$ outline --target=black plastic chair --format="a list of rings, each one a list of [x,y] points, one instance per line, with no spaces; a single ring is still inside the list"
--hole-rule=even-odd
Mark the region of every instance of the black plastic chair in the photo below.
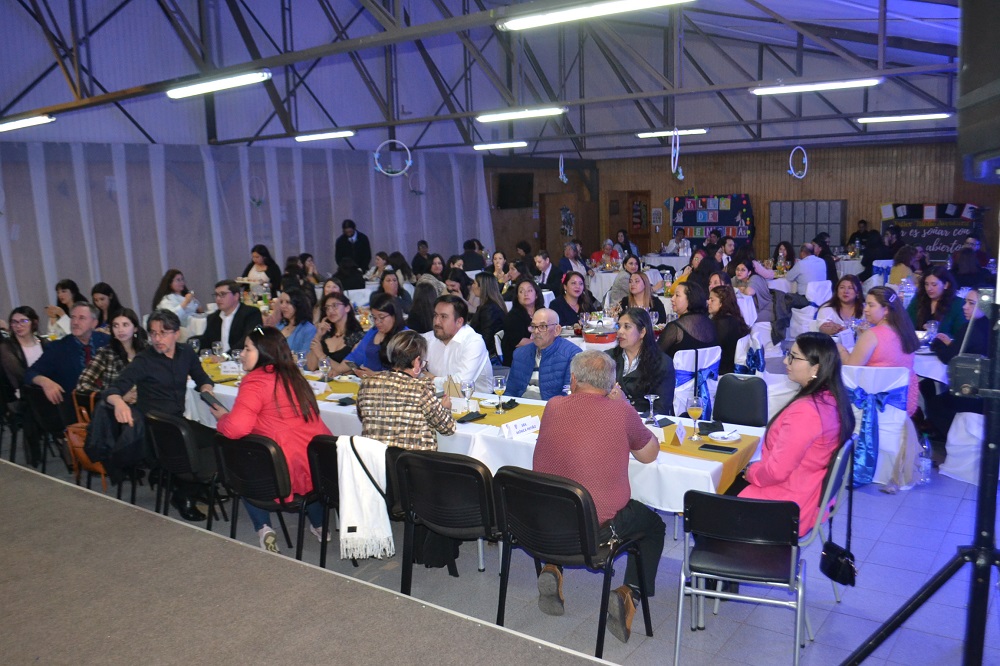
[[[15,388],[11,385],[5,372],[0,368],[0,441],[5,430],[9,430],[11,434],[11,447],[9,455],[10,462],[15,462],[18,434],[23,428],[23,416],[17,408],[24,405],[19,400],[15,392]]]
[[[499,469],[494,478],[498,523],[503,542],[497,624],[503,626],[512,547],[517,546],[534,558],[536,574],[540,574],[542,561],[556,565],[586,568],[593,571],[603,571],[603,583],[595,657],[602,658],[614,560],[623,553],[630,553],[636,558],[642,609],[647,637],[653,635],[643,565],[638,545],[642,534],[623,542],[598,543],[600,530],[594,503],[588,491],[579,484],[563,477],[506,466]]]
[[[206,526],[207,530],[211,531],[217,503],[225,520],[229,520],[225,509],[216,493],[217,469],[212,463],[215,455],[207,455],[199,449],[192,423],[183,418],[150,411],[145,417],[147,434],[153,447],[161,473],[157,489],[155,509],[159,513],[162,503],[163,515],[169,515],[170,499],[176,480],[201,485],[206,488],[209,511]]]
[[[271,439],[258,435],[248,435],[238,440],[233,440],[217,434],[215,441],[220,481],[233,498],[233,515],[231,521],[230,537],[235,540],[239,510],[237,502],[242,498],[252,505],[264,510],[277,513],[288,547],[293,547],[282,513],[297,513],[299,517],[296,546],[296,559],[301,560],[306,519],[306,506],[318,498],[315,490],[304,496],[296,494],[290,502],[286,500],[293,493],[286,458],[281,448]]]
[[[794,664],[798,664],[804,619],[805,563],[799,556],[799,507],[794,502],[747,499],[690,490],[684,494],[684,520],[685,542],[678,601],[674,663],[679,665],[684,595],[692,596],[691,630],[704,629],[704,598],[742,600],[795,609]],[[792,600],[743,594],[733,589],[714,588],[710,583],[732,583],[783,589],[795,596]]]
[[[497,537],[492,476],[488,468],[478,460],[467,456],[437,452],[405,451],[396,459],[396,470],[401,503],[405,516],[403,564],[400,592],[409,596],[411,591],[415,526],[422,525],[441,536],[466,541]],[[448,564],[451,575],[458,575],[453,558]]]
[[[713,419],[725,423],[755,427],[765,427],[768,422],[768,408],[767,385],[763,378],[757,376],[733,374],[726,374],[720,378],[713,407]]]
[[[327,540],[329,532],[330,510],[339,511],[339,477],[337,455],[337,437],[329,435],[320,435],[315,437],[310,441],[307,450],[314,493],[317,499],[324,507],[324,516],[321,535],[320,568],[325,568],[328,546]],[[358,562],[353,561],[356,567]]]
[[[40,437],[41,471],[47,474],[47,460],[49,451],[53,451],[56,457],[62,457],[68,472],[72,474],[72,462],[65,439],[65,430],[67,426],[67,416],[72,414],[71,395],[63,395],[64,403],[57,405],[49,402],[42,387],[34,384],[26,384],[20,388],[22,398],[29,407],[31,413],[24,418],[34,418]]]

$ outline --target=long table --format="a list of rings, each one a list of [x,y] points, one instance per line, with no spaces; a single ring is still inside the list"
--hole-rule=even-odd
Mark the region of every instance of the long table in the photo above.
[[[656,461],[647,465],[631,459],[629,472],[633,498],[661,511],[676,512],[683,510],[683,494],[690,489],[722,493],[727,487],[723,459],[719,455],[698,452],[686,455],[661,450]],[[531,469],[535,440],[530,434],[523,439],[505,439],[497,425],[458,424],[456,433],[450,436],[438,435],[439,451],[463,454],[479,459],[494,472],[506,464]],[[337,435],[361,435],[361,424],[354,406],[344,407],[320,397],[320,416],[331,432]],[[200,400],[191,383],[187,398],[187,417],[214,428],[215,419],[206,405]],[[545,401],[518,399],[519,406],[510,411],[508,419],[514,420],[538,411],[539,407],[544,408]],[[764,429],[726,424],[726,428],[755,439],[751,458],[757,455]],[[225,406],[232,406],[238,389],[230,383],[216,385],[215,394]],[[358,385],[350,382],[331,382],[332,394],[356,393]],[[647,426],[663,443],[664,429]],[[691,420],[682,419],[687,428],[691,430]],[[485,394],[475,394],[478,399],[493,397]],[[525,410],[519,405],[532,406]]]

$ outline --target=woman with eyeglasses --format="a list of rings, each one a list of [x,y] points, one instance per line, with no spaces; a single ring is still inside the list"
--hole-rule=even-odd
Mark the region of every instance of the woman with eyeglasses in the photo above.
[[[397,300],[387,294],[373,294],[370,303],[371,315],[374,325],[357,344],[341,363],[334,363],[333,374],[337,375],[352,372],[356,375],[363,378],[384,370],[388,365],[386,350],[389,343],[396,334],[403,330],[407,330],[403,320],[401,308]]]
[[[503,360],[503,365],[509,367],[513,359],[514,349],[529,344],[531,340],[528,329],[535,311],[544,307],[544,301],[541,289],[530,277],[522,277],[516,287],[516,298],[504,320],[504,331],[501,343]]]
[[[29,464],[37,467],[41,452],[38,428],[34,418],[30,418],[28,404],[19,398],[18,388],[23,384],[26,370],[40,358],[49,341],[38,335],[39,317],[35,310],[29,306],[20,306],[13,309],[8,320],[11,334],[10,338],[0,339],[0,364],[5,375],[7,384],[0,398],[6,405],[6,409],[17,414],[24,415],[23,424],[26,446],[26,454]]]
[[[814,525],[826,472],[831,459],[852,434],[855,422],[850,400],[841,378],[842,363],[837,348],[830,336],[815,332],[800,334],[785,358],[789,379],[800,386],[793,399],[772,418],[768,424],[759,462],[750,464],[725,493],[746,498],[796,502],[800,508],[799,536],[806,534]]]
[[[325,315],[317,326],[317,331],[310,344],[307,360],[308,369],[317,370],[322,359],[329,358],[334,363],[341,363],[363,337],[365,333],[357,320],[349,300],[342,294],[329,294],[322,299],[321,308]]]
[[[313,489],[307,450],[308,445],[315,436],[332,434],[321,419],[316,399],[308,382],[299,370],[291,350],[281,332],[272,327],[257,328],[246,337],[240,360],[247,374],[242,380],[232,409],[228,411],[217,406],[210,407],[217,420],[217,432],[231,439],[239,439],[251,434],[260,435],[274,440],[284,454],[291,483],[292,496],[309,494]],[[244,506],[253,523],[261,548],[273,552],[279,552],[276,534],[270,523],[270,512],[244,501]],[[319,501],[307,505],[306,510],[310,525],[310,531],[319,541],[324,511]]]
[[[837,343],[844,365],[875,367],[903,367],[911,371],[907,403],[907,413],[910,417],[916,412],[918,401],[918,377],[913,371],[914,355],[920,345],[910,320],[902,304],[902,299],[890,287],[875,287],[870,289],[865,299],[864,314],[869,327],[858,338],[853,350],[849,352]]]

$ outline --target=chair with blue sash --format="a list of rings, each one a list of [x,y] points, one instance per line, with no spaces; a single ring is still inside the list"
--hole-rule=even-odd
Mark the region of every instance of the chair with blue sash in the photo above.
[[[873,287],[878,286],[885,286],[888,282],[893,263],[890,258],[885,260],[874,260],[872,268],[872,276],[863,283],[862,287],[865,294]]]
[[[674,413],[680,415],[686,411],[688,399],[697,392],[702,399],[704,409],[701,419],[711,420],[712,406],[717,389],[721,356],[721,347],[714,346],[701,349],[677,351],[673,357],[675,373]]]
[[[910,370],[902,367],[886,367],[843,366],[842,375],[845,387],[852,402],[856,421],[855,431],[858,435],[855,457],[854,477],[855,485],[871,483],[887,484],[891,482],[903,487],[913,484],[917,447],[916,432],[906,412]]]
[[[830,300],[832,293],[832,287],[829,280],[809,282],[805,295],[809,302],[808,306],[791,310],[791,320],[786,335],[786,339],[794,340],[799,334],[813,330],[813,323],[821,306]]]
[[[748,375],[762,375],[765,368],[765,355],[763,347],[756,335],[752,332],[737,341],[734,359],[734,373]]]

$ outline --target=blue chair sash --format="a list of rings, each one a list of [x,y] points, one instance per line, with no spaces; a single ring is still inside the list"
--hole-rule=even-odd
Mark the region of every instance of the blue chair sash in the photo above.
[[[872,270],[874,275],[880,275],[883,279],[883,284],[888,284],[891,268],[878,266],[873,266]]]
[[[858,440],[854,455],[854,482],[855,486],[871,483],[873,479],[879,450],[878,414],[885,411],[886,406],[896,407],[905,411],[907,407],[908,385],[884,392],[869,395],[861,386],[850,392],[851,403],[862,411],[862,418]]]
[[[711,420],[712,408],[711,397],[707,382],[710,380],[718,380],[719,361],[717,361],[711,365],[698,370],[697,373],[679,369],[675,371],[675,386],[680,386],[690,381],[695,380],[695,394],[701,397],[704,409],[702,419],[707,420]]]
[[[753,375],[757,372],[765,370],[765,357],[763,348],[747,348],[746,364],[738,364],[734,366],[734,372],[738,374]]]

